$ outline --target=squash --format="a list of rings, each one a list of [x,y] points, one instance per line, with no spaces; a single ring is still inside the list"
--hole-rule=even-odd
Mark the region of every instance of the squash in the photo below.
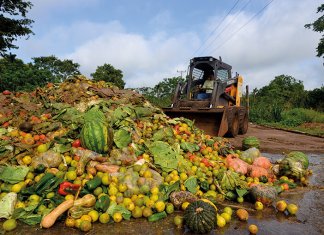
[[[41,222],[41,227],[44,228],[49,228],[53,226],[59,216],[60,216],[66,211],[70,209],[74,204],[74,200],[72,199],[70,199],[63,202],[48,214],[45,216],[43,218]]]
[[[256,166],[262,167],[262,168],[266,169],[270,169],[272,165],[269,159],[265,157],[260,157],[256,158],[253,162],[253,165]]]
[[[96,201],[96,197],[93,195],[91,194],[87,194],[81,198],[74,201],[74,206],[91,207],[95,205]]]
[[[258,149],[260,148],[260,144],[259,140],[256,137],[252,136],[248,136],[250,137],[245,137],[242,142],[242,149],[244,150],[248,150],[246,149],[252,148],[254,147]]]
[[[192,231],[196,233],[207,233],[214,229],[216,225],[216,211],[214,207],[209,203],[205,202],[201,200],[199,200],[189,204],[184,213],[184,221],[186,226]]]

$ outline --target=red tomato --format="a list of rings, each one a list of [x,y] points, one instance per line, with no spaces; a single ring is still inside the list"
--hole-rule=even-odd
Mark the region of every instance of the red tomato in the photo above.
[[[76,139],[76,140],[72,142],[72,146],[76,148],[81,147],[81,141],[78,139]]]
[[[8,90],[4,90],[2,93],[4,94],[2,95],[10,95],[12,93]]]

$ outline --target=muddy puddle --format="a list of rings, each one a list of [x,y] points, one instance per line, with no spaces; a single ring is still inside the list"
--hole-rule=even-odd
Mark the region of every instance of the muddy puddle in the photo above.
[[[223,228],[217,228],[209,234],[249,234],[248,227],[251,224],[256,224],[259,229],[258,234],[275,235],[294,235],[303,234],[307,235],[324,234],[324,154],[308,154],[310,162],[310,167],[313,171],[313,175],[309,177],[310,187],[304,188],[296,188],[280,194],[280,197],[290,203],[294,203],[299,206],[299,210],[296,216],[289,216],[282,213],[277,213],[273,207],[267,208],[260,212],[251,211],[248,222],[240,222],[234,216],[230,223]],[[150,223],[143,219],[134,219],[116,224],[104,224],[95,223],[93,229],[86,234],[113,234],[128,235],[141,234],[148,235],[153,234],[170,235],[193,234],[184,229],[177,229],[173,224],[173,220],[174,216],[182,212],[176,212],[164,220],[154,223]],[[62,222],[56,224],[50,229],[41,229],[37,227],[32,227],[22,224],[15,230],[5,234],[19,234],[24,235],[31,234],[35,235],[39,234],[46,235],[60,235],[67,234],[71,235],[84,233],[76,229],[66,228]],[[283,155],[262,153],[267,157],[274,161]],[[250,208],[254,206],[250,203],[243,203],[243,206]]]

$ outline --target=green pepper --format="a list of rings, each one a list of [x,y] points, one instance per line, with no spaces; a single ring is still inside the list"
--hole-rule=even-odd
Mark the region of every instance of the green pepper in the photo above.
[[[201,187],[202,191],[207,192],[209,189],[209,183],[206,181],[200,181],[200,189]]]
[[[39,195],[43,195],[41,194],[48,193],[54,191],[54,189],[58,187],[59,185],[63,180],[64,179],[60,178],[54,177],[49,180],[37,191],[35,192]]]
[[[94,177],[94,178],[86,182],[85,187],[88,191],[92,191],[100,185],[102,181],[101,182],[101,178],[97,176]]]
[[[42,173],[44,172],[46,168],[44,164],[38,164],[40,165],[36,165],[38,166],[34,169],[35,173],[39,173],[37,174]]]
[[[150,222],[154,222],[158,221],[167,217],[167,213],[164,211],[161,212],[153,214],[152,215],[148,217],[148,221]]]
[[[48,181],[56,177],[55,176],[55,175],[51,173],[46,173],[36,184],[30,187],[22,189],[21,192],[22,195],[27,195],[38,194],[43,187],[44,189],[44,187]]]
[[[99,211],[100,212],[106,212],[110,204],[110,199],[108,195],[103,195],[96,201],[95,206],[95,210]]]

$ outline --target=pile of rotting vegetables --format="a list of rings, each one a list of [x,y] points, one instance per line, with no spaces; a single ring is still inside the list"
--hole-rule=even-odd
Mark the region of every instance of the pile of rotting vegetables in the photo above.
[[[117,223],[123,220],[146,218],[149,222],[159,221],[177,210],[183,210],[183,214],[175,216],[174,221],[175,225],[199,233],[205,233],[229,223],[232,217],[243,221],[248,219],[248,212],[238,204],[245,201],[251,201],[251,207],[261,211],[263,206],[274,206],[282,212],[294,214],[299,207],[293,204],[277,203],[280,192],[307,183],[308,169],[308,157],[300,152],[289,153],[276,165],[260,155],[258,139],[251,137],[245,138],[242,151],[233,149],[227,139],[205,135],[202,130],[196,128],[193,122],[187,119],[179,118],[171,119],[158,108],[153,106],[140,95],[130,90],[121,90],[103,81],[95,82],[79,75],[59,84],[49,84],[32,92],[15,92],[5,91],[0,94],[0,209],[0,216],[3,229],[9,231],[16,229],[18,221],[48,229],[58,220],[64,221],[66,227],[77,228],[83,231],[89,231],[94,223]],[[237,207],[226,206],[227,201],[236,201]],[[255,233],[257,229],[256,225],[250,231]]]

